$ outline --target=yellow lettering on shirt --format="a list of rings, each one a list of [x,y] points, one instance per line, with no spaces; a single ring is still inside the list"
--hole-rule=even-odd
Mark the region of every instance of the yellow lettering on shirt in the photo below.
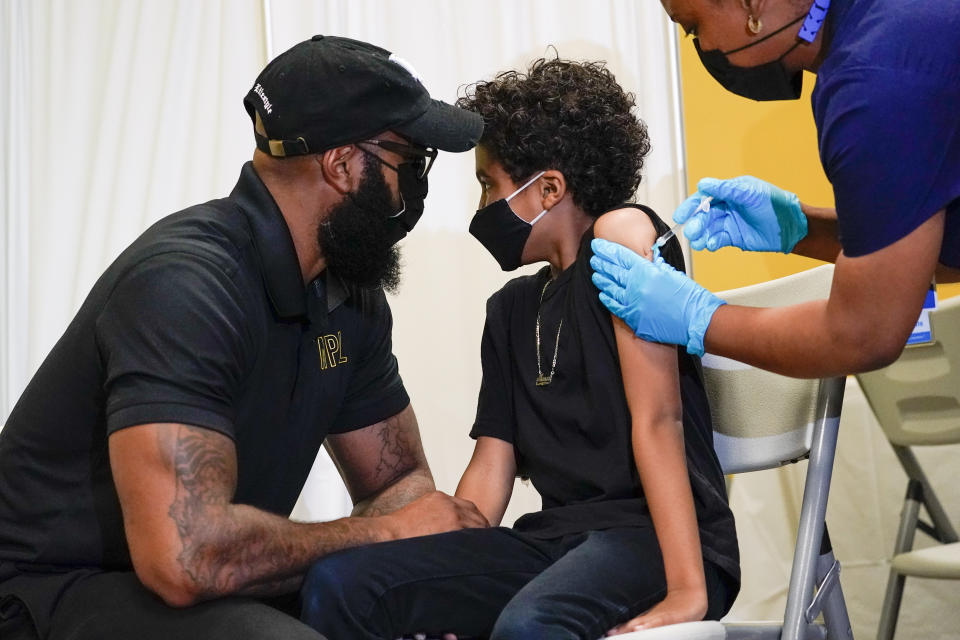
[[[321,370],[326,370],[348,362],[348,358],[343,354],[342,343],[342,332],[339,331],[335,334],[330,334],[318,337],[317,342],[320,359],[320,366]]]

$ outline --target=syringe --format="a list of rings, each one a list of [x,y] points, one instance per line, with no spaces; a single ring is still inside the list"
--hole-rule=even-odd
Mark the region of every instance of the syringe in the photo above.
[[[676,224],[656,240],[651,250],[661,247],[674,237],[678,231],[686,222]],[[712,200],[712,196],[705,196],[701,201],[692,215],[702,212],[710,212],[710,204]]]

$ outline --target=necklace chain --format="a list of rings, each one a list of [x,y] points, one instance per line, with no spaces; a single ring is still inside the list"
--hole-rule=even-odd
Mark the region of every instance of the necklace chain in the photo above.
[[[538,376],[536,380],[536,386],[545,386],[551,383],[556,367],[558,352],[560,332],[562,328],[563,320],[561,317],[557,332],[553,357],[550,371],[548,375],[544,376],[542,371],[541,358],[540,333],[540,307],[542,304],[544,295],[547,288],[554,279],[548,279],[541,292],[539,304],[536,319],[535,331],[537,364]]]

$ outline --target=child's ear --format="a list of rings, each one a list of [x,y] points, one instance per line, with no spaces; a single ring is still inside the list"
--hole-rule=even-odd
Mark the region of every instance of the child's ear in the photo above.
[[[543,203],[543,208],[549,210],[558,204],[566,195],[566,183],[564,175],[559,170],[547,170],[541,178],[541,195]]]

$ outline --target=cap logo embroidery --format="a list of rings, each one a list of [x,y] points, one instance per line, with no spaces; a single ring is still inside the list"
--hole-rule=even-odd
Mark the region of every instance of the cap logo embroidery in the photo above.
[[[258,83],[254,85],[253,91],[262,99],[264,108],[267,114],[272,114],[272,104],[266,95],[261,85]]]
[[[421,84],[423,84],[422,78],[412,64],[403,58],[392,52],[388,60],[397,64],[403,68]]]

